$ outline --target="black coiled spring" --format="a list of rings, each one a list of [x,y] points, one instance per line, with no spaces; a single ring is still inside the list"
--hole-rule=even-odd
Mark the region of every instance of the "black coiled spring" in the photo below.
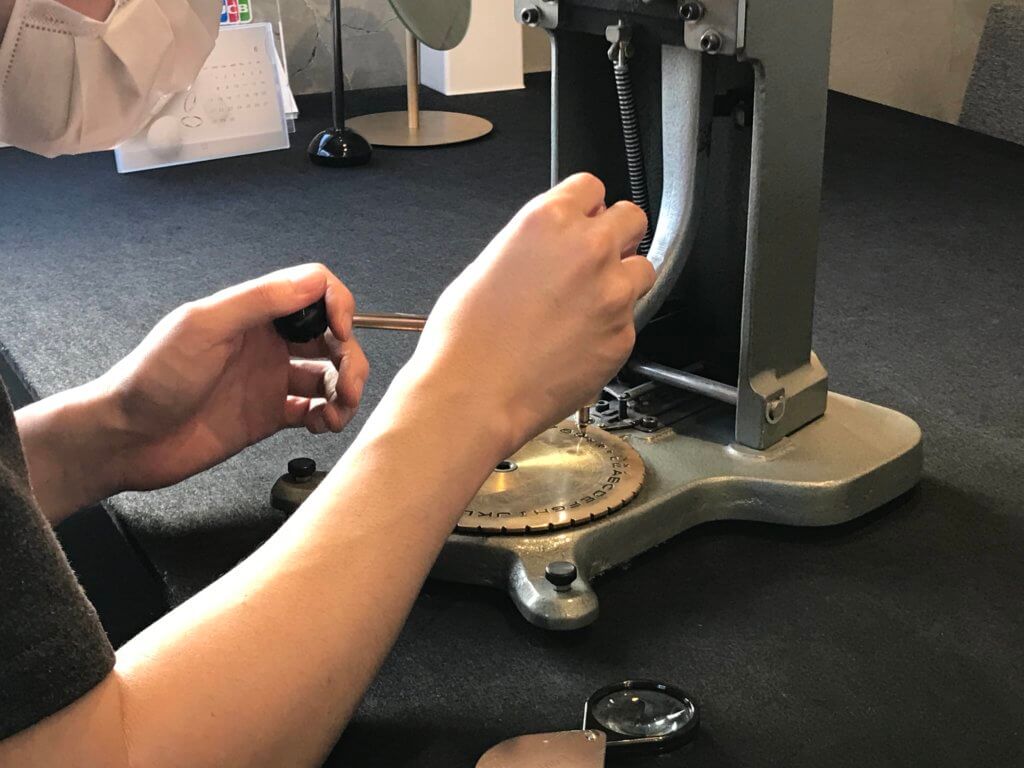
[[[614,74],[619,105],[622,130],[626,153],[628,175],[632,201],[647,214],[649,223],[647,230],[637,249],[638,254],[647,255],[653,238],[653,229],[650,224],[650,209],[645,166],[641,143],[639,124],[635,106],[630,70],[623,56],[613,63]]]

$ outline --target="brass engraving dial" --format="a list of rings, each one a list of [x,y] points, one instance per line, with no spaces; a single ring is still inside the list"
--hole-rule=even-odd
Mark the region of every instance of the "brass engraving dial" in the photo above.
[[[641,457],[625,440],[593,427],[582,437],[571,420],[566,420],[544,432],[507,460],[498,465],[473,499],[457,524],[456,532],[483,535],[520,534],[541,533],[587,523],[618,510],[634,498],[642,486],[645,470]]]

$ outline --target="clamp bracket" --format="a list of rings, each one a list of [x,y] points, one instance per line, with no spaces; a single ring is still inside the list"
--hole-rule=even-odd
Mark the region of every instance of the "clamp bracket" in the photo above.
[[[515,17],[518,22],[526,26],[535,27],[540,27],[550,30],[555,29],[558,25],[559,13],[558,0],[516,0],[514,6]]]
[[[688,49],[713,55],[719,54],[734,55],[745,47],[746,0],[680,0],[680,15],[684,22],[684,45]]]

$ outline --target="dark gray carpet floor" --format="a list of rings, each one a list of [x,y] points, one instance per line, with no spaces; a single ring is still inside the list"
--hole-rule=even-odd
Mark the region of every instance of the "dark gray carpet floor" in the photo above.
[[[920,488],[863,521],[822,532],[717,523],[692,531],[599,581],[603,617],[589,630],[561,637],[526,626],[504,595],[481,588],[428,583],[392,656],[329,764],[356,766],[470,766],[490,744],[520,733],[577,726],[582,701],[595,687],[626,676],[657,676],[688,687],[703,706],[704,733],[684,754],[655,764],[702,766],[1007,766],[1024,764],[1024,591],[1024,410],[1021,333],[1024,328],[1024,148],[837,95],[831,100],[815,344],[837,390],[904,410],[926,430],[926,476]],[[345,278],[365,309],[426,311],[441,288],[523,202],[546,185],[547,85],[538,77],[525,92],[453,99],[458,108],[484,115],[497,124],[495,135],[475,144],[420,153],[380,150],[372,168],[338,173],[309,166],[302,149],[326,115],[326,101],[309,102],[290,151],[125,177],[116,176],[110,155],[43,161],[12,150],[0,150],[0,339],[32,386],[43,395],[88,380],[124,354],[164,312],[187,299],[280,266],[310,259],[324,260]],[[269,487],[289,457],[304,453],[330,464],[349,439],[288,434],[269,441],[207,474],[164,492],[115,498],[112,506],[166,581],[172,601],[180,601],[242,557],[281,521],[266,504]],[[363,337],[375,372],[366,393],[371,407],[413,346],[410,337],[369,332]],[[400,90],[354,94],[353,113],[400,106]]]

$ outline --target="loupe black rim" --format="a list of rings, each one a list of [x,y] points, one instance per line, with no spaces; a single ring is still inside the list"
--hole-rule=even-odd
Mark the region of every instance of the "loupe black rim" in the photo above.
[[[607,735],[607,747],[631,754],[654,754],[672,751],[690,742],[695,736],[699,727],[699,708],[694,700],[683,690],[675,686],[651,680],[628,680],[603,687],[590,696],[585,704],[583,730],[599,730]],[[654,691],[667,694],[683,702],[688,702],[693,708],[693,716],[684,726],[668,734],[658,736],[634,737],[614,731],[600,723],[593,717],[592,712],[595,704],[606,696],[625,690]]]

